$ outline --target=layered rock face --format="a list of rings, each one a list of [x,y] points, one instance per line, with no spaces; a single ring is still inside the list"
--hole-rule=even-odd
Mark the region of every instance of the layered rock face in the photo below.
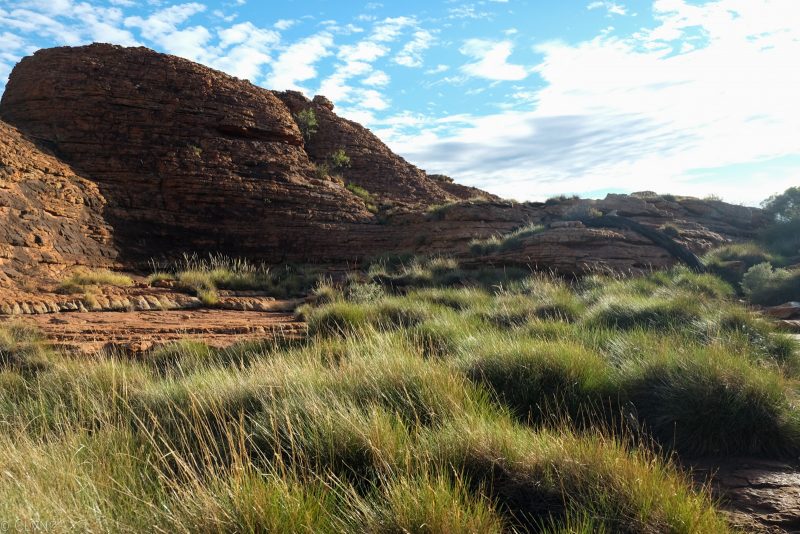
[[[382,200],[400,204],[423,205],[452,201],[460,197],[443,189],[437,181],[429,177],[426,173],[395,154],[379,139],[367,129],[359,124],[339,117],[333,112],[334,106],[328,99],[318,95],[311,101],[297,91],[275,92],[294,116],[304,110],[312,110],[318,122],[318,130],[306,141],[305,148],[308,155],[317,165],[326,164],[334,152],[343,149],[350,159],[350,166],[338,170],[345,181],[356,184]]]
[[[162,251],[209,250],[271,258],[319,252],[321,257],[333,238],[332,226],[369,221],[372,217],[360,201],[339,184],[315,178],[298,129],[289,111],[271,92],[197,64],[142,48],[125,48],[108,45],[93,45],[85,47],[45,49],[23,60],[14,68],[0,106],[0,116],[35,138],[52,144],[60,156],[95,181],[108,201],[105,217],[115,229],[115,245],[126,258],[146,258]]]
[[[113,246],[111,228],[102,217],[107,203],[96,184],[76,174],[71,168],[40,149],[13,127],[0,121],[0,287],[8,288],[12,278],[31,277],[42,278],[55,275],[65,266],[76,265],[108,266],[115,262],[116,251]]]
[[[0,218],[0,269],[8,279],[29,268],[48,270],[73,264],[139,266],[152,258],[173,257],[183,252],[219,252],[269,261],[346,262],[390,252],[449,253],[474,262],[516,263],[568,272],[582,272],[601,266],[622,270],[667,266],[677,261],[665,250],[636,232],[569,224],[592,210],[626,217],[653,228],[677,225],[676,240],[697,253],[728,240],[748,238],[759,224],[758,210],[696,199],[663,197],[651,194],[611,195],[601,201],[568,199],[544,203],[513,203],[456,183],[444,176],[429,175],[395,154],[366,128],[337,116],[327,98],[308,99],[296,92],[273,92],[191,62],[145,49],[99,45],[42,50],[15,66],[0,105],[0,118],[15,127],[0,123]],[[520,247],[481,258],[470,258],[469,241],[507,232],[529,223],[543,224],[547,229],[524,240]],[[316,169],[342,148],[352,163],[341,171],[343,180],[330,179]],[[317,132],[305,142],[294,115],[313,108],[319,124]],[[348,182],[361,186],[373,195],[382,211],[372,214],[364,201],[345,187]]]

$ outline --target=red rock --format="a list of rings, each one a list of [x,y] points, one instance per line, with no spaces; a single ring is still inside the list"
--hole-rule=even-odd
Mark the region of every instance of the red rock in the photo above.
[[[680,242],[697,253],[720,243],[750,237],[760,223],[759,210],[683,197],[669,198],[651,194],[609,195],[605,200],[567,200],[542,203],[511,203],[439,175],[429,175],[394,153],[366,128],[337,116],[332,103],[321,95],[309,100],[297,92],[276,93],[180,58],[145,49],[98,45],[42,50],[15,66],[0,105],[0,118],[16,127],[0,127],[0,174],[11,177],[0,182],[0,216],[5,223],[0,231],[0,284],[30,269],[50,272],[73,264],[142,266],[151,258],[173,257],[183,252],[219,252],[268,261],[351,262],[379,254],[400,251],[455,254],[467,261],[526,264],[568,272],[582,272],[600,267],[624,271],[667,266],[677,261],[665,251],[637,233],[557,223],[587,211],[615,212],[655,229],[666,223],[678,226]],[[486,258],[472,258],[468,252],[470,240],[505,233],[530,222],[556,225],[523,241],[522,247]],[[341,170],[344,183],[318,176],[315,168],[340,148],[350,156],[351,166]],[[293,115],[310,106],[320,122],[317,133],[305,142]],[[384,209],[372,214],[363,200],[344,187],[347,181],[365,188]],[[24,298],[0,302],[11,310]]]

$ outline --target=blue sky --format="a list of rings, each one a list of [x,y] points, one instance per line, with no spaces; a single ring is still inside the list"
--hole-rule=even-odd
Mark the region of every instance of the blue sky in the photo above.
[[[589,196],[645,190],[702,196],[714,194],[736,203],[753,204],[800,181],[800,0],[548,0],[462,0],[383,2],[215,0],[192,2],[113,0],[0,0],[0,90],[16,60],[42,47],[103,42],[145,46],[198,61],[272,89],[298,89],[310,96],[322,93],[334,101],[338,113],[366,125],[403,156],[431,172],[442,173],[509,198],[541,199],[561,193]]]

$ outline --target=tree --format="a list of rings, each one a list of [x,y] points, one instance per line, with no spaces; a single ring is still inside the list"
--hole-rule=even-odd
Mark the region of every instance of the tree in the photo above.
[[[777,223],[786,223],[800,219],[800,187],[791,187],[783,193],[771,196],[762,203],[762,208],[769,219]]]
[[[316,115],[312,108],[307,108],[300,111],[295,115],[295,119],[298,126],[305,141],[308,142],[313,135],[318,131],[318,123]]]
[[[760,239],[773,252],[785,256],[790,260],[800,257],[800,187],[791,187],[783,193],[772,196],[763,202],[762,206],[769,223],[760,233]]]

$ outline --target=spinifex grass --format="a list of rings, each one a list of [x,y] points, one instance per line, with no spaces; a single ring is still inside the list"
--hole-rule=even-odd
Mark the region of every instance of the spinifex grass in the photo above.
[[[632,279],[591,278],[576,283],[543,276],[480,279],[445,258],[398,267],[386,264],[338,286],[331,282],[317,286],[320,297],[304,311],[312,334],[303,342],[247,342],[224,350],[186,341],[163,347],[136,360],[126,357],[81,358],[52,351],[33,330],[17,326],[0,327],[0,520],[52,521],[52,531],[134,532],[167,530],[177,532],[727,532],[705,488],[697,488],[672,462],[668,450],[688,458],[696,454],[746,454],[775,457],[800,450],[800,422],[797,415],[797,352],[795,343],[728,298],[728,286],[714,278],[679,270]]]

